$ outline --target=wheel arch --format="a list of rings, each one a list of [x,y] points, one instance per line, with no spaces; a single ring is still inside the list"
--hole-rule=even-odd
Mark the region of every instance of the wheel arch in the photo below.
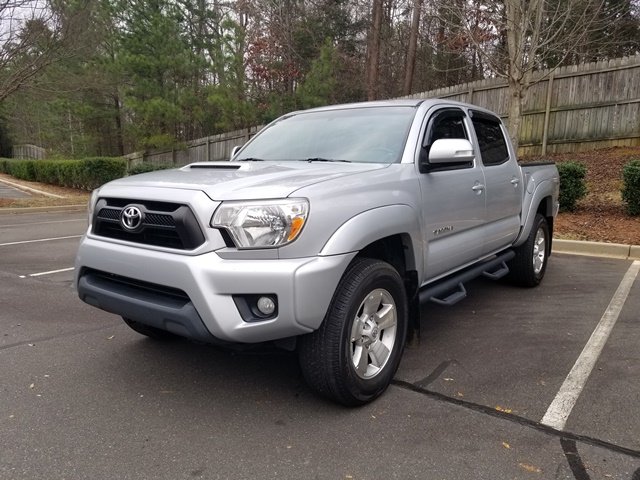
[[[390,264],[400,275],[405,281],[416,271],[415,256],[411,244],[411,240],[407,233],[388,236],[375,241],[363,248],[358,254],[356,258],[368,258],[380,260]],[[411,297],[412,292],[407,292]]]
[[[421,249],[419,220],[415,210],[407,205],[392,205],[366,211],[352,218],[335,231],[321,250],[320,255],[334,255],[352,252],[358,252],[357,257],[364,257],[382,260],[393,266],[404,279],[410,271],[419,274]]]
[[[545,184],[549,184],[551,182],[542,182],[536,189],[531,197],[530,202],[523,202],[522,223],[520,232],[518,237],[515,241],[513,245],[517,247],[524,243],[527,239],[534,222],[536,214],[540,213],[545,217],[549,226],[551,237],[553,233],[554,213],[554,207],[553,196],[549,189],[545,188]]]

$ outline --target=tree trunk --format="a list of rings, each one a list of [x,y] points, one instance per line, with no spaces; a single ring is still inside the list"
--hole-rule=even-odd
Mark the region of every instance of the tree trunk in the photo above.
[[[367,61],[367,97],[369,101],[377,99],[378,91],[379,66],[381,29],[383,10],[383,0],[374,0],[372,10],[372,20],[369,37]]]
[[[508,56],[508,64],[507,73],[509,92],[509,107],[508,130],[515,150],[517,151],[519,142],[518,137],[519,128],[521,121],[521,117],[523,89],[523,68],[525,49],[524,51],[523,33],[520,29],[524,26],[522,5],[520,0],[505,0],[506,37]]]
[[[416,57],[416,56],[421,10],[422,0],[414,0],[414,5],[411,28],[406,64],[403,95],[411,95]]]
[[[507,128],[515,151],[517,151],[519,144],[519,139],[518,135],[521,122],[522,100],[524,92],[521,83],[515,79],[510,77],[509,80],[509,115],[507,124]]]
[[[116,148],[119,156],[123,156],[125,151],[124,144],[124,138],[122,126],[121,109],[121,104],[119,96],[116,94],[112,96],[114,111],[114,116],[116,128]]]

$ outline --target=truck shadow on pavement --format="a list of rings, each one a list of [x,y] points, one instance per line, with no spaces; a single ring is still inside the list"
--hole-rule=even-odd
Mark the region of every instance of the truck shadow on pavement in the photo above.
[[[116,377],[124,378],[131,387],[138,390],[142,385],[151,390],[181,392],[186,396],[203,397],[215,403],[217,397],[210,392],[217,392],[237,396],[240,402],[289,401],[303,396],[307,402],[315,398],[304,382],[295,353],[268,347],[236,352],[208,345],[194,343],[187,340],[178,340],[167,342],[159,342],[141,337],[137,338],[135,333],[126,333],[126,343],[120,346],[116,354],[109,357],[110,367]]]

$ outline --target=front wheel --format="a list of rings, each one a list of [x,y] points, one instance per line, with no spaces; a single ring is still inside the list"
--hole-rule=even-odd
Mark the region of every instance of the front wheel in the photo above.
[[[509,262],[510,274],[510,278],[514,284],[526,287],[533,287],[538,285],[541,281],[545,274],[550,252],[550,231],[548,223],[545,217],[541,214],[537,214],[531,231],[525,243],[515,249],[516,257]]]
[[[404,284],[398,272],[390,265],[382,261],[370,259],[356,259],[347,270],[339,284],[324,321],[318,330],[301,338],[299,345],[299,356],[302,372],[309,386],[323,396],[348,406],[362,405],[379,396],[389,385],[399,365],[406,337],[408,308]]]

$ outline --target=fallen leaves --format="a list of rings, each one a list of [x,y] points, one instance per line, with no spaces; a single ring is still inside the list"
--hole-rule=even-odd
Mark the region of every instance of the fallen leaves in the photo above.
[[[523,462],[519,462],[518,465],[520,468],[530,473],[542,473],[542,470],[538,467],[529,463]],[[512,446],[508,443],[506,441],[502,441],[501,443],[503,448],[508,450],[512,450]]]
[[[638,218],[625,215],[620,195],[620,183],[622,168],[630,159],[637,158],[640,151],[640,147],[625,147],[566,154],[557,154],[549,157],[553,161],[576,160],[584,164],[587,168],[587,176],[588,194],[579,204],[576,212],[564,212],[558,216],[554,225],[554,232],[562,238],[610,242],[628,244],[636,244],[640,236],[640,222]]]
[[[522,469],[531,473],[541,473],[541,469],[535,466],[525,463],[521,462],[517,465]]]
[[[495,407],[495,410],[505,413],[510,414],[512,413],[512,409],[505,408],[498,405],[498,406]]]

